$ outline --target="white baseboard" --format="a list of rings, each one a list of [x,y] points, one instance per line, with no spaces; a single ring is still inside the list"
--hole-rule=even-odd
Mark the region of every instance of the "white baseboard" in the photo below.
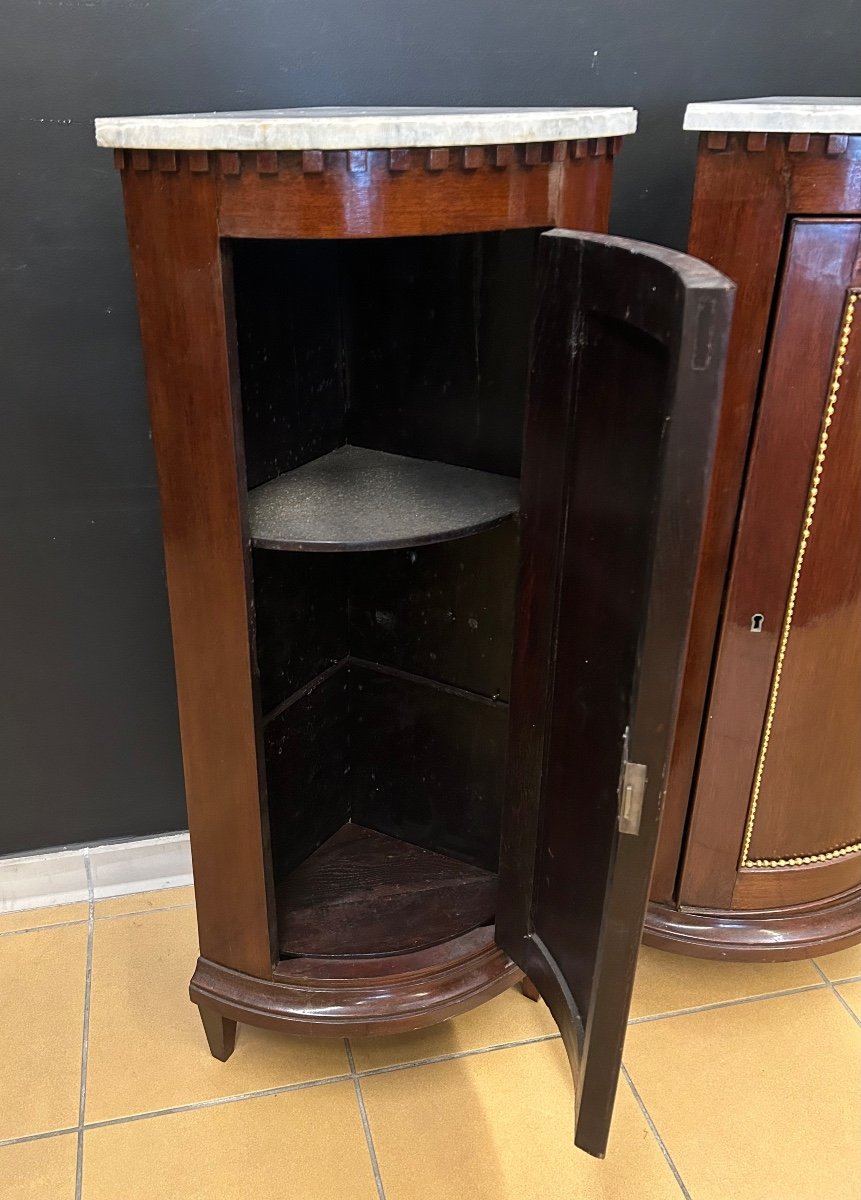
[[[190,884],[192,880],[189,838],[187,832],[156,837],[100,844],[46,853],[0,858],[0,913],[98,899]]]

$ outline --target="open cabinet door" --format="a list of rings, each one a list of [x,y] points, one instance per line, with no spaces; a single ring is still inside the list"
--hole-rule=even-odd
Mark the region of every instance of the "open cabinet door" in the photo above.
[[[606,236],[553,231],[542,236],[522,479],[522,548],[496,940],[535,983],[560,1027],[574,1073],[576,1094],[575,1144],[597,1157],[605,1154],[664,794],[719,405],[722,372],[734,288],[724,276],[693,258],[663,248]]]

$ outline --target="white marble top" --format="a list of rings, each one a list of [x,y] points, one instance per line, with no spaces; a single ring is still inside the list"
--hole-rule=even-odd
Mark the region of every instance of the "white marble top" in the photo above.
[[[323,107],[252,111],[102,118],[95,120],[97,145],[121,148],[193,150],[321,150],[426,147],[518,143],[618,136],[636,131],[637,111],[629,107],[533,108],[373,108]]]
[[[861,97],[825,97],[775,96],[745,99],[692,103],[687,106],[683,128],[690,130],[725,132],[741,131],[840,134],[861,134]]]

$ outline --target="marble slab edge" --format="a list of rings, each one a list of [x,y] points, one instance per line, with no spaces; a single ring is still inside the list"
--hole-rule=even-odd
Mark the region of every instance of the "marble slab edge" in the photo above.
[[[684,129],[693,131],[834,134],[861,134],[861,97],[832,98],[800,97],[764,97],[741,100],[701,102],[689,104],[684,117]]]
[[[440,112],[418,115],[370,115],[366,114],[322,115],[279,113],[226,113],[100,118],[95,121],[97,144],[103,147],[137,149],[256,151],[381,149],[541,142],[622,136],[636,132],[638,112],[630,107],[470,113]]]

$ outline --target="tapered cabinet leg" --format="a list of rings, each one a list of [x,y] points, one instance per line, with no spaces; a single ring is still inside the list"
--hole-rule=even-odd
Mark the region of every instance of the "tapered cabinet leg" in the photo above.
[[[541,998],[538,990],[532,981],[525,975],[521,982],[521,989],[524,996],[536,1002]]]
[[[226,1061],[234,1051],[236,1036],[237,1022],[224,1017],[216,1010],[200,1005],[199,1011],[209,1047],[212,1055],[220,1061]]]

